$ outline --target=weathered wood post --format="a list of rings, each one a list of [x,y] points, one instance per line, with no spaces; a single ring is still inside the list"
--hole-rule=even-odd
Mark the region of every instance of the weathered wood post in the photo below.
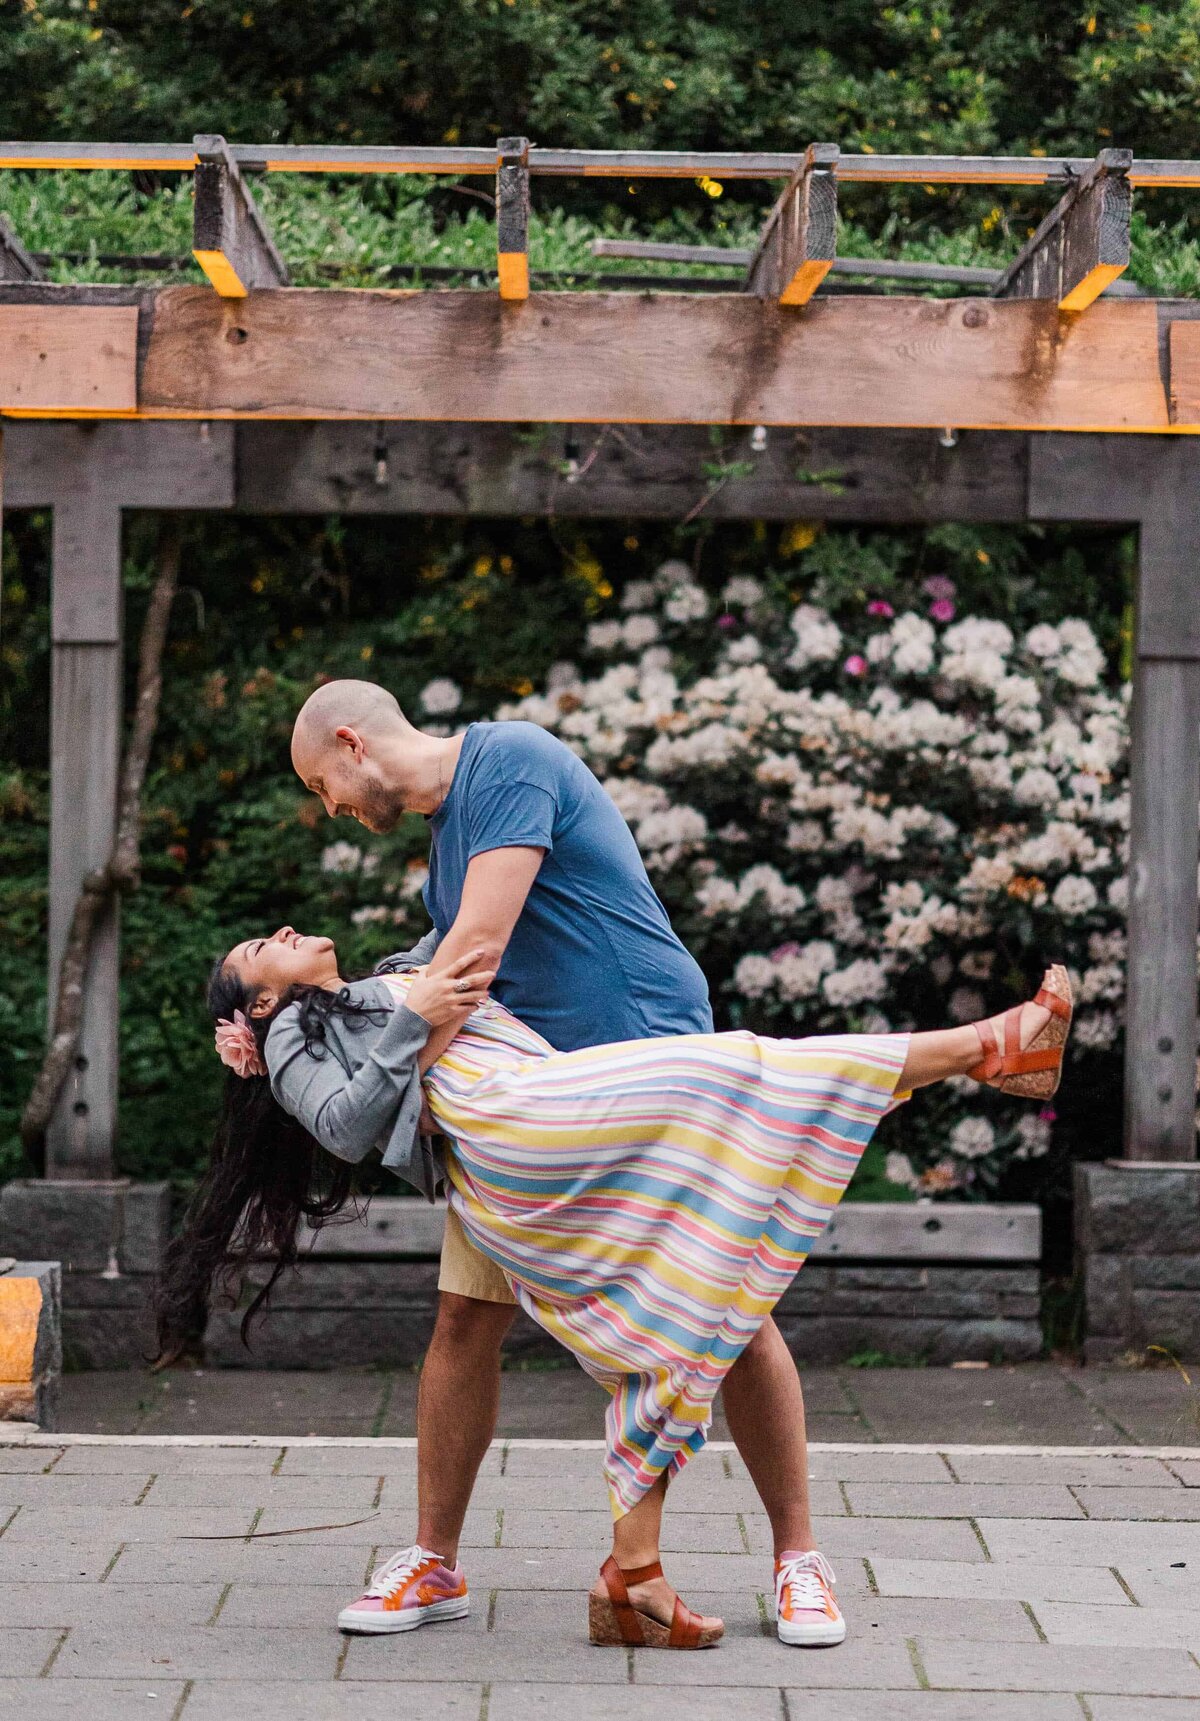
[[[51,821],[49,911],[50,1010],[53,1006],[60,962],[81,880],[88,871],[107,863],[115,828],[123,699],[122,651],[121,510],[100,469],[81,463],[77,487],[56,500],[53,512],[52,563]],[[79,1050],[47,1135],[45,1175],[49,1178],[111,1178],[116,1120],[119,1011],[118,976],[118,909],[113,903],[98,929],[89,970]]]
[[[1200,854],[1200,591],[1195,583],[1200,546],[1200,509],[1195,498],[1177,484],[1158,492],[1142,523],[1130,767],[1131,804],[1124,1152],[1131,1161],[1190,1161],[1196,1157],[1197,939],[1197,868]]]

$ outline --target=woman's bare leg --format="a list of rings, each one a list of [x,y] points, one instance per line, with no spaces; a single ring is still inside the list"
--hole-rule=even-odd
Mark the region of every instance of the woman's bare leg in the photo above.
[[[976,1026],[969,1024],[959,1028],[916,1033],[910,1036],[907,1058],[897,1084],[899,1091],[909,1090],[936,1083],[953,1076],[966,1074],[981,1062],[984,1053]],[[1024,1047],[1036,1036],[1050,1019],[1050,1011],[1030,1002],[1022,1006],[1019,1031],[1020,1046]],[[1004,1050],[1004,1012],[990,1019],[999,1047]]]
[[[664,1475],[630,1511],[614,1523],[612,1555],[622,1572],[657,1563],[660,1558],[661,1523],[667,1488],[667,1479]],[[665,1624],[671,1624],[676,1594],[665,1578],[656,1578],[648,1582],[628,1585],[629,1599],[636,1609]],[[705,1616],[702,1621],[703,1628],[715,1628],[722,1623],[717,1619]],[[608,1593],[602,1581],[598,1581],[593,1590],[594,1595],[604,1596]]]

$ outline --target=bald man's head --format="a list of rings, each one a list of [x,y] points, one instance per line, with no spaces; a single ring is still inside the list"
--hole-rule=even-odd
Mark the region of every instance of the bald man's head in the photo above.
[[[391,830],[413,803],[414,778],[426,739],[405,718],[391,692],[371,682],[340,679],[323,685],[310,696],[295,720],[291,749],[292,764],[303,783],[321,798],[331,816],[346,813],[377,833]]]

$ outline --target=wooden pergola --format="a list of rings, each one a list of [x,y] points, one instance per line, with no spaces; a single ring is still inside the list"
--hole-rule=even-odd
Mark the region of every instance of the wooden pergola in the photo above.
[[[1138,528],[1140,543],[1133,726],[1125,1156],[1144,1163],[1195,1158],[1197,865],[1200,848],[1200,420],[1200,300],[1153,299],[1126,285],[1132,188],[1200,187],[1200,163],[1140,160],[1108,148],[1094,160],[857,156],[817,143],[798,155],[556,151],[506,137],[494,151],[235,146],[205,135],[183,145],[0,144],[0,166],[33,170],[109,168],[195,174],[193,253],[210,285],[51,285],[10,226],[0,232],[0,384],[6,507],[53,509],[50,966],[53,983],[81,877],[107,859],[114,829],[122,710],[121,520],[126,509],[299,513],[683,517],[701,493],[711,425],[723,426],[739,473],[706,501],[708,517],[880,522],[1099,521]],[[259,172],[488,174],[496,181],[496,289],[294,289],[248,186]],[[784,181],[753,253],[602,242],[597,252],[729,266],[729,278],[641,290],[535,291],[527,254],[530,176],[702,176]],[[1058,201],[1002,272],[836,258],[838,186],[900,183],[1044,186]],[[117,1085],[118,931],[114,912],[92,957],[79,1055],[48,1139],[48,1177],[111,1178]],[[849,275],[906,281],[913,296],[832,290]],[[981,288],[955,298],[918,296],[923,285]],[[570,471],[570,454],[586,439],[590,456]],[[521,429],[547,425],[540,447]]]

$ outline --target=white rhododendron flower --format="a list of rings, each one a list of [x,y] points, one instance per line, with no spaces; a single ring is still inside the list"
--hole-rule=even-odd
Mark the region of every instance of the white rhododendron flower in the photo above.
[[[959,1158],[972,1159],[980,1158],[990,1153],[995,1146],[995,1130],[990,1121],[980,1116],[969,1116],[960,1120],[950,1132],[949,1147],[952,1154]]]
[[[888,1181],[903,1188],[914,1189],[918,1187],[918,1178],[911,1161],[906,1154],[897,1150],[893,1150],[887,1154],[885,1162],[885,1175]]]
[[[461,689],[449,678],[442,677],[431,680],[423,689],[419,697],[423,710],[431,716],[451,715],[460,708],[462,700]]]
[[[1096,905],[1098,900],[1095,888],[1089,879],[1078,875],[1068,875],[1059,882],[1051,897],[1052,906],[1061,915],[1071,917],[1089,913]]]
[[[1067,1059],[1092,1081],[1099,1058],[1110,1059],[1121,1034],[1125,995],[1128,829],[1128,688],[1110,689],[1103,654],[1088,623],[1070,618],[1020,627],[963,612],[942,626],[948,595],[938,590],[936,627],[925,596],[890,617],[872,593],[825,608],[819,572],[794,607],[778,588],[743,576],[702,578],[676,558],[625,591],[619,610],[590,624],[588,668],[557,667],[541,689],[501,710],[555,732],[595,771],[627,820],[672,918],[709,973],[719,1025],[781,1036],[931,1027],[981,1019],[1019,1002],[1039,957],[1052,947],[1076,977],[1078,1012]],[[963,1077],[941,1087],[937,1106],[905,1109],[898,1181],[932,1195],[990,1195],[1006,1160],[1038,1160],[1048,1152],[1053,1118],[989,1095],[995,1114],[979,1115],[979,1087]]]
[[[765,588],[758,580],[747,576],[735,576],[726,583],[722,591],[722,601],[727,605],[746,608],[751,607],[760,602],[765,594]]]
[[[338,841],[324,848],[321,857],[321,870],[326,873],[341,874],[351,874],[360,870],[363,860],[363,850],[348,841]]]

